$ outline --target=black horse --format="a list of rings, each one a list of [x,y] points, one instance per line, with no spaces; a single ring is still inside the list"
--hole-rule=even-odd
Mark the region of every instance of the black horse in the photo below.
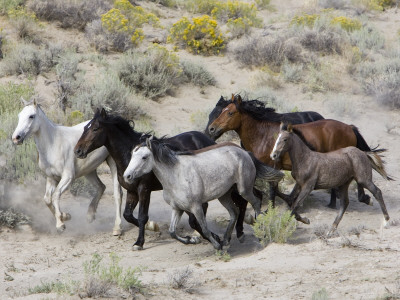
[[[129,121],[119,116],[109,114],[103,109],[96,112],[93,119],[85,126],[83,134],[77,143],[74,150],[75,154],[78,158],[84,158],[92,151],[102,146],[105,146],[116,163],[117,167],[119,183],[127,190],[126,206],[123,215],[127,221],[139,227],[139,235],[137,240],[134,245],[134,249],[143,249],[145,226],[148,220],[148,212],[150,201],[150,195],[152,191],[162,190],[162,186],[156,177],[152,172],[137,179],[131,184],[127,184],[123,178],[123,174],[131,158],[131,152],[134,147],[139,144],[143,133],[137,132],[132,128]],[[215,142],[201,132],[191,131],[164,140],[176,151],[184,151],[200,149],[215,144]],[[232,192],[232,199],[239,209],[239,217],[236,225],[237,237],[242,242],[244,237],[243,230],[243,224],[247,203],[237,192]],[[206,239],[194,215],[188,213],[190,226],[197,231]],[[138,220],[133,215],[133,211],[138,203],[140,203],[139,207]],[[204,204],[203,208],[205,213],[208,205]],[[212,233],[213,237],[219,241],[218,236]],[[256,196],[261,197],[260,192]],[[187,239],[188,243],[191,239]]]

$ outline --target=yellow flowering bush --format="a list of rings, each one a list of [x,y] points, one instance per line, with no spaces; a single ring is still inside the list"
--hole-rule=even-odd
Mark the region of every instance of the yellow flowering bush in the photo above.
[[[369,0],[368,6],[372,9],[377,10],[381,10],[382,12],[385,8],[390,7],[396,4],[396,1],[394,0]]]
[[[229,0],[225,2],[217,2],[214,8],[211,12],[211,15],[215,18],[219,20],[225,20],[223,21],[234,20],[240,18],[246,18],[251,26],[260,27],[262,24],[262,20],[257,17],[257,8],[254,4],[250,4],[245,2],[235,0],[234,2]]]
[[[339,25],[345,30],[349,32],[353,32],[352,31],[361,29],[361,23],[360,21],[351,19],[343,16],[338,16],[340,17],[335,17],[331,20],[331,24],[335,25]]]
[[[154,26],[159,26],[159,20],[153,13],[149,13],[139,6],[135,6],[131,4],[128,0],[118,0],[114,2],[114,7],[106,13],[101,16],[101,20],[102,26],[109,34],[118,34],[124,36],[129,36],[131,41],[132,45],[136,46],[143,40],[144,36],[143,31],[141,28],[145,23],[151,24]]]
[[[249,32],[252,26],[252,22],[246,17],[240,17],[236,19],[229,19],[227,23],[228,31],[231,35],[233,38],[237,38]]]
[[[172,43],[179,44],[196,54],[217,54],[225,48],[225,41],[223,36],[218,27],[218,22],[207,15],[202,15],[204,16],[192,18],[191,22],[188,18],[184,17],[173,25],[170,30],[170,34],[168,37],[167,42]]]
[[[290,24],[293,25],[297,25],[304,26],[313,27],[315,22],[319,17],[320,19],[320,15],[316,14],[304,14],[302,15],[297,15],[293,17]]]
[[[33,39],[36,33],[37,29],[38,20],[34,12],[29,12],[26,8],[22,6],[17,6],[19,7],[8,9],[7,13],[11,23],[15,29],[19,37],[25,39]]]

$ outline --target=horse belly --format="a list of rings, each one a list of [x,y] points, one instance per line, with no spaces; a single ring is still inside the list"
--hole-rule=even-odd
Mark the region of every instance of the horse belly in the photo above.
[[[333,161],[326,165],[320,166],[318,174],[319,174],[317,182],[315,189],[328,189],[341,186],[351,180],[353,176],[353,172],[346,163],[335,161],[337,162]]]

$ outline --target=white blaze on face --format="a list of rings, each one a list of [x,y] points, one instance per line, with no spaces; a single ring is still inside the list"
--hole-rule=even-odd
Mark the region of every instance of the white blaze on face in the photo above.
[[[273,155],[276,150],[276,149],[281,137],[281,132],[278,136],[278,137],[276,141],[273,149],[270,155],[271,159],[274,160],[275,160],[273,157]]]
[[[130,175],[134,178],[136,178],[142,176],[142,175],[150,172],[152,168],[152,157],[151,152],[147,147],[143,146],[138,146],[140,147],[135,147],[132,152],[132,156],[130,161],[124,173],[124,178],[126,179]]]
[[[22,137],[23,140],[25,137],[30,131],[34,119],[29,117],[36,115],[36,110],[33,105],[31,105],[24,107],[24,109],[19,113],[18,118],[18,124],[12,136],[13,141],[17,141],[15,139],[18,135]]]

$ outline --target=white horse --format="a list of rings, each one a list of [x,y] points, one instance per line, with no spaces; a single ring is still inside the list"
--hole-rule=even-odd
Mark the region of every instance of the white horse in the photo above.
[[[110,168],[113,180],[114,194],[116,213],[113,235],[121,235],[121,210],[122,190],[118,182],[116,165],[104,146],[94,151],[85,159],[76,159],[73,149],[83,132],[84,127],[88,121],[79,124],[71,127],[57,125],[50,121],[35,100],[32,105],[24,101],[26,105],[18,115],[19,120],[16,128],[12,136],[13,143],[17,145],[22,144],[27,137],[32,134],[39,154],[39,167],[45,174],[47,178],[46,189],[44,200],[56,219],[56,227],[59,232],[65,231],[65,226],[64,222],[71,218],[70,214],[61,212],[59,202],[61,194],[70,186],[74,179],[84,176],[92,184],[96,187],[97,193],[91,201],[87,213],[87,221],[92,222],[95,218],[95,213],[100,199],[105,189],[105,185],[100,180],[97,174],[96,170],[99,165],[106,160]]]
[[[169,231],[172,237],[186,244],[186,239],[176,235],[176,227],[184,211],[193,213],[199,223],[204,234],[217,250],[229,244],[232,232],[238,216],[238,211],[231,198],[231,189],[236,184],[239,194],[252,204],[256,214],[260,213],[261,202],[253,195],[253,188],[256,177],[260,177],[272,181],[280,180],[284,174],[263,164],[250,153],[232,143],[220,144],[189,152],[181,153],[173,151],[168,144],[161,139],[146,140],[146,144],[140,145],[133,149],[131,161],[125,171],[124,178],[127,183],[131,182],[136,178],[153,171],[163,187],[163,193],[164,199],[173,209]],[[222,245],[213,237],[207,227],[203,210],[202,204],[212,200],[218,198],[220,202],[228,211],[231,218],[225,233]]]

